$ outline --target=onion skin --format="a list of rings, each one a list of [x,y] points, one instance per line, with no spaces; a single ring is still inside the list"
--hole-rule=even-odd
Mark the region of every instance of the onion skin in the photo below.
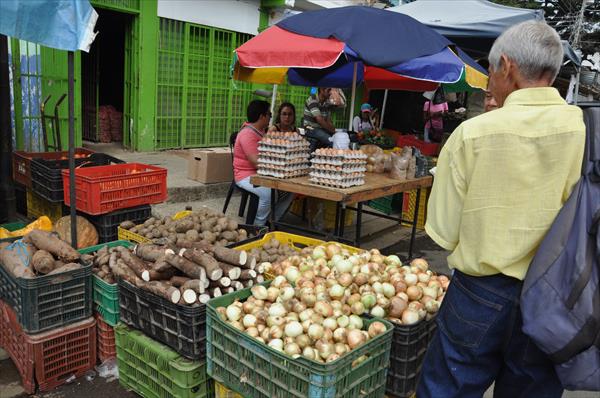
[[[368,333],[370,338],[373,338],[381,334],[385,333],[387,329],[386,329],[385,325],[381,322],[376,321],[370,324],[368,329]]]
[[[408,302],[399,297],[393,297],[391,300],[389,310],[388,308],[389,316],[395,318],[399,318],[401,317],[403,312],[408,308]]]
[[[351,349],[353,349],[364,343],[365,340],[364,336],[360,330],[354,329],[347,332],[347,340],[349,345]]]

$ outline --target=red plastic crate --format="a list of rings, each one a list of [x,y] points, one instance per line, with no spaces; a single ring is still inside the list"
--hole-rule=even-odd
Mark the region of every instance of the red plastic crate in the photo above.
[[[30,165],[32,159],[37,158],[48,160],[58,160],[67,156],[68,156],[68,151],[56,152],[35,152],[15,151],[13,154],[12,160],[13,180],[29,188],[32,188],[31,173],[31,169]],[[86,157],[94,153],[92,150],[81,148],[75,148],[75,156],[80,157]]]
[[[137,163],[129,163],[112,165],[83,168],[75,170],[76,192],[76,209],[91,215],[105,214],[116,210],[149,204],[163,203],[167,197],[167,170],[160,167]],[[69,170],[62,170],[65,205],[70,206],[69,187]]]
[[[429,143],[419,139],[413,135],[399,135],[395,144],[399,147],[410,146],[415,147],[419,149],[423,155],[428,156],[436,156],[439,152],[439,143]]]
[[[10,306],[0,300],[0,345],[6,350],[16,366],[22,378],[22,384],[25,391],[29,394],[33,394],[36,389],[36,381],[40,391],[48,391],[64,384],[66,379],[73,375],[77,377],[82,376],[96,365],[96,321],[91,318],[50,331],[34,335],[28,335],[22,331],[16,315]]]
[[[113,327],[107,324],[102,318],[100,314],[95,313],[96,322],[97,326],[97,353],[98,361],[101,363],[108,359],[116,357],[116,349],[115,336]]]

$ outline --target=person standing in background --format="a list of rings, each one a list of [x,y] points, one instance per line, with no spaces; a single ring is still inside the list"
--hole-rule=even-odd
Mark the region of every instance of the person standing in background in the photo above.
[[[434,104],[432,99],[424,103],[423,112],[423,117],[425,122],[424,131],[424,140],[427,142],[440,142],[444,134],[443,127],[443,114],[448,112],[448,104],[445,102],[438,104]]]

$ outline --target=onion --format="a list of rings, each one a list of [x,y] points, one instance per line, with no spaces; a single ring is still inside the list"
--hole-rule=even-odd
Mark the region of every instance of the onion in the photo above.
[[[270,338],[270,328],[266,328],[261,332],[260,336],[263,340],[268,341]]]
[[[266,300],[271,302],[275,302],[279,296],[280,292],[279,288],[273,287],[272,286],[267,289],[267,296]]]
[[[270,341],[269,340],[268,346],[274,349],[279,351],[283,351],[283,342],[281,339],[277,338]]]
[[[224,307],[218,307],[216,310],[219,316],[223,321],[227,321],[228,319],[226,312],[226,308]]]
[[[317,298],[315,294],[311,293],[305,293],[307,294],[303,294],[300,299],[301,299],[302,303],[304,303],[307,307],[311,307],[315,305]]]
[[[334,352],[334,348],[333,344],[325,342],[322,342],[322,340],[319,340],[315,345],[319,354],[322,359],[327,360]]]
[[[328,301],[329,299],[328,293],[326,292],[319,292],[318,294],[317,292],[316,299],[318,301]]]
[[[407,309],[408,305],[407,301],[404,300],[398,297],[393,297],[391,300],[389,310],[389,315],[390,317],[399,318],[401,317],[403,312]]]
[[[274,339],[279,339],[283,337],[283,329],[279,326],[275,325],[269,328],[269,338]]]
[[[333,332],[333,340],[338,343],[344,343],[346,342],[347,334],[347,330],[341,327],[336,329]]]
[[[310,318],[314,312],[314,310],[312,309],[306,309],[299,314],[299,320],[303,322],[309,319],[311,319]]]
[[[378,282],[374,282],[372,285],[373,290],[377,293],[382,293],[383,291],[383,287],[382,283]]]
[[[402,263],[400,259],[397,255],[390,255],[385,258],[384,261],[386,265],[395,266],[401,266],[402,264]]]
[[[291,356],[295,356],[300,354],[302,352],[300,347],[295,343],[290,343],[285,346],[284,352],[289,355]]]
[[[382,264],[383,264],[385,259],[382,255],[378,254],[372,254],[370,261],[373,263]]]
[[[324,329],[324,331],[322,339],[323,340],[330,342],[333,341],[333,333],[332,329]]]
[[[229,323],[235,328],[241,331],[244,331],[244,326],[238,321],[234,321]]]
[[[364,314],[365,310],[365,307],[363,303],[359,301],[355,303],[353,303],[351,308],[353,314],[360,315]]]
[[[334,266],[336,270],[340,273],[346,273],[351,271],[353,266],[353,265],[350,261],[346,260],[339,260]]]
[[[353,280],[353,278],[351,274],[346,272],[347,273],[342,273],[337,279],[338,282],[341,286],[346,287],[350,286],[352,284]]]
[[[319,324],[314,323],[309,326],[308,331],[308,336],[314,340],[318,340],[322,338],[324,331],[324,327]]]
[[[326,250],[327,258],[331,259],[333,256],[337,254],[337,255],[341,254],[341,247],[338,245],[334,244],[330,244],[326,246]]]
[[[293,283],[299,278],[300,274],[299,270],[297,268],[293,267],[290,267],[286,270],[285,275],[286,279],[290,282]]]
[[[307,308],[307,307],[304,303],[300,302],[298,302],[293,306],[292,311],[298,314],[299,314],[306,310]]]
[[[332,306],[328,303],[324,301],[317,301],[315,304],[314,309],[316,312],[326,318],[329,317],[333,316],[333,310]]]
[[[356,293],[354,294],[353,294],[346,300],[346,304],[347,304],[351,306],[355,303],[361,301],[361,297],[360,294]]]
[[[259,300],[265,300],[267,297],[267,288],[261,285],[256,285],[251,288],[251,292],[253,296],[254,297]]]
[[[343,316],[338,317],[336,321],[338,326],[342,328],[344,328],[348,326],[349,324],[349,317],[345,315],[341,315]]]
[[[314,248],[312,254],[312,258],[315,260],[326,257],[326,253],[325,248],[322,247],[322,246],[318,246]]]
[[[381,334],[385,333],[387,329],[385,325],[381,322],[376,321],[370,324],[368,329],[368,333],[371,338],[373,338]]]
[[[384,293],[385,297],[390,298],[394,296],[396,292],[396,290],[394,286],[392,284],[388,283],[383,283],[382,285],[383,295]]]
[[[341,356],[334,352],[326,359],[326,363],[329,363],[335,361],[340,358],[340,357]],[[335,348],[334,349],[335,351]]]
[[[285,336],[293,337],[297,337],[303,333],[303,329],[301,324],[300,323],[296,321],[291,321],[293,322],[290,322],[285,325],[284,332]]]
[[[248,314],[253,313],[255,309],[260,310],[260,308],[256,307],[253,301],[247,301],[242,304],[242,309],[244,313]]]
[[[402,293],[398,293],[397,292],[396,297],[398,297],[402,299],[407,302],[409,301],[408,295],[404,292],[400,292]]]
[[[405,282],[403,281],[398,281],[394,283],[394,286],[396,293],[405,292],[407,288],[407,286]]]
[[[409,286],[413,286],[417,284],[418,280],[418,276],[415,274],[411,273],[407,273],[404,277],[406,285]]]
[[[303,349],[306,347],[307,347],[310,345],[311,341],[309,336],[305,334],[300,334],[302,335],[297,336],[295,340],[299,347]]]
[[[376,303],[376,296],[370,293],[363,295],[361,301],[365,308],[368,309],[372,308]]]
[[[305,321],[304,321],[301,323],[303,327],[303,332],[306,333],[307,333],[309,327],[312,323],[313,322],[309,319]]]
[[[248,314],[247,314],[243,317],[242,322],[242,323],[246,328],[255,327],[257,323],[257,319],[254,315]]]
[[[360,268],[360,273],[362,273],[368,276],[371,272],[371,269],[368,264],[362,264]]]
[[[228,319],[233,322],[237,321],[241,318],[242,312],[242,311],[237,305],[231,304],[226,309],[226,314]]]
[[[262,324],[258,324],[257,327],[256,326],[258,332],[261,333],[262,333],[262,332],[265,328],[266,326]]]
[[[285,277],[283,275],[279,275],[273,279],[270,286],[274,287],[279,288],[283,287],[286,283],[287,282]]]
[[[279,316],[273,317],[274,316],[269,316],[266,322],[267,326],[271,327],[274,326],[282,326],[285,322],[285,318]]]
[[[350,321],[348,327],[348,329],[362,329],[363,325],[363,322],[361,317],[357,315],[350,315],[349,319]]]
[[[428,270],[429,266],[427,262],[427,261],[422,258],[416,258],[411,261],[410,265],[416,267],[420,270],[424,272]]]
[[[340,301],[336,300],[335,300],[330,303],[335,312],[335,310],[341,310],[342,306],[342,303]]]
[[[428,313],[432,314],[437,313],[440,307],[440,303],[434,300],[431,300],[425,304],[425,309]]]
[[[383,309],[387,309],[388,308],[390,304],[390,300],[386,297],[382,295],[377,298],[377,305],[383,308]]]
[[[409,286],[406,291],[406,293],[408,296],[410,300],[418,300],[422,297],[423,293],[422,287],[418,286]]]
[[[419,273],[418,276],[419,283],[420,282],[428,283],[430,279],[430,275],[426,273]]]
[[[295,290],[292,286],[287,286],[280,289],[279,295],[283,301],[287,301],[291,300],[294,296],[295,294]]]
[[[428,296],[434,299],[436,299],[438,295],[439,290],[437,288],[433,287],[424,287],[423,289],[422,287],[423,294],[424,296]]]
[[[402,317],[402,323],[406,325],[410,325],[419,322],[419,315],[416,311],[409,309],[408,309],[403,312]]]
[[[329,293],[330,297],[337,300],[337,299],[341,299],[344,295],[345,290],[344,287],[338,284],[334,284],[329,290]]]
[[[315,360],[315,359],[318,354],[312,347],[305,347],[302,352],[302,356],[306,358],[311,360]]]
[[[331,318],[326,318],[323,322],[322,326],[327,329],[334,330],[338,327],[336,318],[330,317]]]
[[[335,353],[336,354],[340,356],[344,354],[348,351],[345,344],[341,343],[337,343],[334,345],[334,349]]]
[[[256,338],[259,336],[259,332],[257,328],[255,327],[249,327],[249,328],[245,330],[245,333],[254,338]]]
[[[357,274],[356,274],[354,278],[354,283],[355,283],[359,286],[366,285],[364,284],[368,283],[368,275],[365,273],[361,272]]]
[[[347,315],[348,316],[352,313],[351,308],[349,305],[345,304],[342,307],[342,311],[343,315]]]
[[[284,306],[280,303],[273,303],[269,308],[268,312],[271,317],[280,317],[285,315],[287,311],[286,310]]]
[[[315,261],[314,266],[315,268],[319,268],[326,267],[327,265],[327,260],[324,258],[320,258],[316,260]]]
[[[385,311],[382,307],[378,306],[374,306],[371,310],[371,315],[378,317],[385,317]]]
[[[347,337],[348,345],[349,345],[351,349],[353,349],[365,342],[365,338],[363,334],[360,330],[354,329],[349,331],[348,330]]]
[[[320,314],[315,312],[311,317],[310,321],[314,323],[322,324],[324,317]]]

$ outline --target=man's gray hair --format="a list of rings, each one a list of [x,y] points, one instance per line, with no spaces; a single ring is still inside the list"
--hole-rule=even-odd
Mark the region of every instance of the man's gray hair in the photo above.
[[[551,74],[553,81],[556,77],[563,62],[563,50],[560,37],[556,31],[544,22],[534,21],[527,21],[511,27],[502,34],[493,44],[488,58],[491,66],[495,71],[501,67],[501,56],[504,55],[509,59],[517,64],[519,70],[525,79],[532,81],[538,80],[545,74]]]

